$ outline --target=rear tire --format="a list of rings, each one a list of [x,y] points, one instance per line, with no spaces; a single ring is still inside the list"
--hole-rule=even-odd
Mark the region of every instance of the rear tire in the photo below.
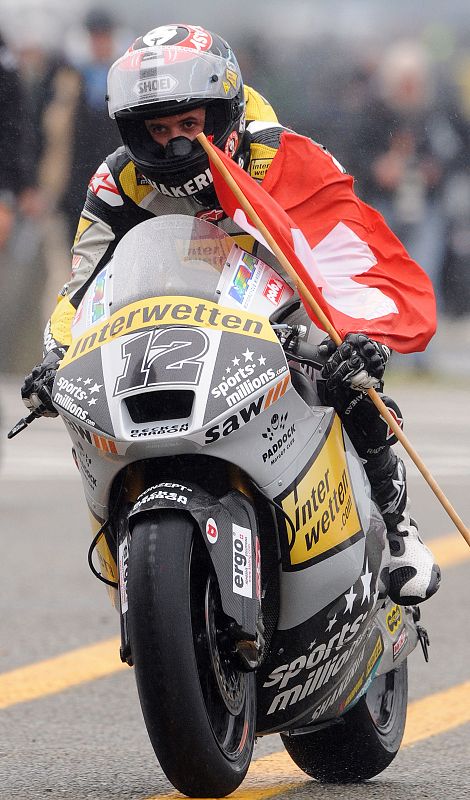
[[[131,537],[128,574],[129,634],[138,691],[144,719],[153,748],[167,778],[182,793],[195,797],[222,797],[234,791],[243,780],[249,766],[253,749],[256,714],[255,675],[239,671],[231,651],[231,641],[226,632],[228,621],[221,609],[219,591],[207,550],[190,517],[172,510],[162,510],[138,519]]]
[[[342,722],[316,732],[292,737],[281,735],[285,748],[295,763],[310,776],[323,783],[344,783],[357,782],[374,777],[385,769],[397,755],[402,740],[406,718],[408,692],[407,665],[405,661],[399,668],[375,679],[366,693],[344,716]]]

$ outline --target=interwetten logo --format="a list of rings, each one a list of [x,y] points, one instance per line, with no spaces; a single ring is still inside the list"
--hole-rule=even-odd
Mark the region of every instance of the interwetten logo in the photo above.
[[[183,296],[163,296],[135,302],[114,313],[108,320],[90,328],[81,336],[73,340],[59,368],[60,370],[68,364],[119,337],[134,331],[156,326],[175,325],[192,326],[240,334],[269,341],[278,342],[277,338],[268,321],[263,317],[238,310],[236,314],[230,309],[208,301],[195,301],[195,298]]]

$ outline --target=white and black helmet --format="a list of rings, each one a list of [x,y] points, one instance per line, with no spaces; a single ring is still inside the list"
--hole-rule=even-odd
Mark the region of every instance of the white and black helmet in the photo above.
[[[172,196],[198,195],[212,182],[207,155],[197,141],[182,147],[162,146],[153,140],[144,124],[145,119],[183,113],[202,106],[206,108],[205,134],[211,137],[214,144],[233,157],[242,152],[245,123],[245,104],[243,82],[237,61],[229,45],[219,36],[197,26],[177,24],[159,27],[138,38],[124,55],[111,66],[108,76],[108,106],[110,116],[116,119],[126,151],[138,170],[156,188]]]

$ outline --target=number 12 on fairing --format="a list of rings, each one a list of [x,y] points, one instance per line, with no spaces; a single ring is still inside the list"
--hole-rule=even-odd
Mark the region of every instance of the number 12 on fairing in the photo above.
[[[122,357],[125,362],[123,373],[117,378],[114,396],[128,391],[158,384],[174,384],[197,385],[200,379],[203,363],[200,359],[208,349],[207,335],[198,329],[177,327],[154,331],[146,331],[126,341],[121,348]]]

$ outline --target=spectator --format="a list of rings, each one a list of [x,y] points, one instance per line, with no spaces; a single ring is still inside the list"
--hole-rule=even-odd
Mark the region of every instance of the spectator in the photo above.
[[[448,178],[465,146],[465,139],[457,108],[453,106],[447,90],[445,102],[441,95],[437,101],[437,87],[430,63],[423,48],[417,42],[401,40],[392,45],[379,64],[376,75],[376,90],[356,131],[356,140],[352,149],[356,154],[356,162],[350,171],[356,176],[358,194],[382,213],[390,226],[412,256],[427,272],[433,283],[439,312],[444,311],[443,288],[443,273],[447,235],[447,226],[444,194]],[[408,364],[421,372],[428,369],[428,353],[407,357]]]
[[[67,216],[70,244],[73,242],[83,203],[83,196],[89,180],[101,162],[103,143],[110,152],[121,144],[116,127],[108,115],[106,100],[106,84],[107,72],[116,55],[115,31],[116,27],[114,19],[107,11],[95,9],[89,12],[85,18],[84,23],[89,45],[89,57],[75,65],[80,82],[79,89],[68,134],[71,138],[70,145],[70,162],[68,174],[67,189],[63,197],[62,206]]]
[[[26,187],[26,177],[23,171],[22,152],[18,144],[21,140],[24,127],[21,123],[21,118],[20,114],[23,107],[21,83],[14,56],[8,48],[0,34],[0,106],[2,110],[0,117],[0,251],[4,252],[10,238],[14,223],[16,202],[21,192]]]
[[[353,171],[358,183],[358,194],[381,211],[396,234],[401,239],[412,256],[427,271],[433,282],[438,303],[438,308],[442,309],[442,271],[445,242],[445,224],[442,193],[446,178],[463,143],[460,132],[456,124],[456,110],[436,99],[436,89],[430,65],[425,52],[417,42],[400,41],[395,43],[385,55],[377,70],[377,92],[367,107],[367,113],[358,129],[355,147],[357,158]]]
[[[26,104],[16,59],[0,34],[0,241],[0,371],[6,371],[12,358],[12,344],[17,334],[15,322],[15,299],[19,301],[18,292],[24,273],[21,255],[24,242],[17,234],[18,222],[22,214],[28,215],[32,212],[34,192],[34,179],[28,168],[28,162],[25,158],[28,150],[27,134],[30,128],[26,115]]]
[[[27,164],[37,186],[36,196],[30,199],[31,210],[40,218],[40,225],[36,226],[36,252],[32,252],[27,271],[30,282],[34,279],[35,272],[41,271],[42,304],[39,308],[40,316],[39,322],[44,325],[47,318],[46,310],[54,298],[57,281],[66,280],[69,272],[69,255],[72,242],[64,214],[60,209],[62,200],[67,194],[71,160],[70,138],[74,114],[80,91],[80,78],[77,72],[66,60],[64,54],[56,49],[60,38],[48,19],[46,25],[39,15],[17,34],[14,40],[29,115]]]

